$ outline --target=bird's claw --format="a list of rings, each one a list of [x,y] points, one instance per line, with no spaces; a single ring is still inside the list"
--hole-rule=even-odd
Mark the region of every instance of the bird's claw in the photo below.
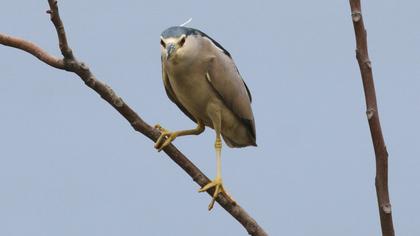
[[[171,143],[177,136],[176,132],[171,132],[164,128],[158,124],[157,123],[154,127],[160,131],[161,133],[154,146],[158,151],[159,152],[165,147]]]
[[[228,197],[234,202],[234,201],[230,195],[228,194],[224,188],[224,186],[221,178],[216,178],[216,179],[207,184],[198,190],[200,192],[204,192],[211,188],[215,188],[212,199],[208,207],[209,212],[213,207],[217,197],[219,193],[223,193]]]
[[[159,130],[159,131],[163,133],[164,132],[169,132],[167,129],[163,128],[160,124],[156,124],[154,127],[154,128]]]

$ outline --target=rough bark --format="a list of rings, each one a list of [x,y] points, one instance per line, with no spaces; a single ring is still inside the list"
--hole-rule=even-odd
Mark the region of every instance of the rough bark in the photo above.
[[[76,59],[68,43],[63,23],[59,16],[59,12],[56,0],[48,0],[50,8],[46,13],[49,13],[58,35],[59,45],[63,58],[57,58],[49,54],[33,43],[26,40],[6,35],[0,33],[0,44],[23,50],[31,54],[50,66],[75,73],[83,80],[85,84],[96,92],[122,115],[131,125],[135,130],[143,134],[155,142],[161,133],[149,125],[133,110],[106,84],[97,79],[86,64]],[[239,222],[240,222],[250,235],[257,236],[264,236],[268,235],[248,213],[239,205],[223,194],[219,194],[216,201]],[[182,153],[172,144],[162,150],[187,173],[196,183],[202,187],[210,182],[209,178],[199,169]],[[209,189],[207,192],[211,197],[213,194],[213,189]]]
[[[372,69],[371,61],[369,60],[367,40],[367,34],[364,25],[361,9],[361,5],[360,0],[350,0],[350,4],[352,17],[356,40],[356,56],[359,66],[361,74],[363,85],[367,109],[366,112],[375,153],[376,165],[376,173],[375,182],[382,233],[383,236],[395,236],[393,225],[392,214],[388,186],[388,156],[381,128],[375,90]]]

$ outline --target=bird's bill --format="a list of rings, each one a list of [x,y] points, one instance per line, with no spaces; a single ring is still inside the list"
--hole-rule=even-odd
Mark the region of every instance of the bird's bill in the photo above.
[[[175,45],[171,43],[169,44],[168,44],[166,48],[167,54],[167,59],[169,59],[175,50]]]

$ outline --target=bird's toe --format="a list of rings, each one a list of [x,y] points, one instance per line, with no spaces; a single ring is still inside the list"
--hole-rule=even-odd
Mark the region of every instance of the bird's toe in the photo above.
[[[168,133],[169,131],[161,126],[160,124],[156,124],[154,127],[154,128],[159,130],[160,132],[164,133],[164,132]]]
[[[164,142],[158,147],[158,151],[160,151],[171,143],[177,136],[176,132],[172,133],[168,132],[167,134],[166,132],[166,135],[164,135],[166,138],[165,142]],[[166,137],[167,135],[168,137]],[[156,145],[155,146],[156,148]]]
[[[214,192],[213,193],[212,199],[208,207],[209,212],[213,207],[217,197],[220,194],[218,193],[222,193],[224,194],[228,197],[232,199],[228,193],[226,192],[221,178],[216,178],[216,179],[207,184],[198,190],[200,192],[204,192],[208,190],[208,189],[215,188]]]
[[[158,124],[157,124],[153,127],[157,129],[161,132],[161,133],[154,146],[159,151],[161,151],[164,147],[165,146],[169,145],[166,143],[171,134],[172,133]]]

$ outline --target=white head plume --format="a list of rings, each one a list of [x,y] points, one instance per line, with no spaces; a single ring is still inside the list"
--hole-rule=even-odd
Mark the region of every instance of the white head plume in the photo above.
[[[189,18],[187,21],[180,25],[182,27],[186,25],[192,21],[192,18]]]

